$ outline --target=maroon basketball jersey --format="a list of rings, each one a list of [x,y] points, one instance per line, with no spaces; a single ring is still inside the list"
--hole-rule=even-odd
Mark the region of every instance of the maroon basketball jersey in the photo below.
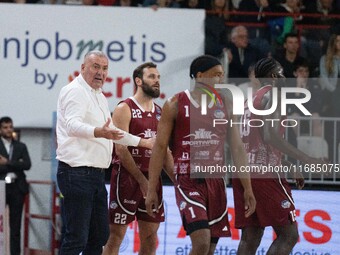
[[[281,159],[282,153],[278,150],[264,141],[263,132],[263,126],[260,125],[266,121],[267,116],[261,116],[251,113],[248,107],[247,100],[245,103],[245,110],[244,114],[241,119],[240,131],[241,137],[245,147],[247,153],[248,159],[248,163],[251,165],[269,165],[276,166],[281,164]],[[260,110],[264,110],[264,107],[262,107],[261,102],[265,94],[272,89],[272,85],[266,85],[258,90],[253,97],[253,105],[255,109]],[[280,135],[284,136],[284,129],[282,126],[280,129]],[[251,124],[249,126],[249,120],[252,120]],[[262,126],[260,127],[252,127],[254,126]],[[260,120],[262,121],[255,121]]]
[[[161,114],[161,107],[154,103],[151,111],[145,111],[132,96],[123,101],[128,105],[131,111],[131,119],[129,127],[129,133],[146,139],[151,138],[156,136],[157,129],[157,125],[159,121]],[[128,147],[128,148],[136,164],[141,171],[146,172],[148,171],[149,162],[151,155],[151,150],[146,148],[138,147],[132,147]],[[120,163],[119,159],[116,155],[114,150],[113,155],[113,163]]]
[[[190,170],[192,171],[198,167],[224,165],[224,143],[226,139],[227,129],[227,125],[221,125],[213,126],[213,119],[227,119],[226,111],[224,106],[218,103],[216,104],[210,103],[207,108],[207,115],[202,115],[200,105],[192,99],[188,90],[187,90],[176,94],[178,101],[178,112],[172,136],[170,148],[171,148],[174,160],[174,172],[177,174],[190,174]]]

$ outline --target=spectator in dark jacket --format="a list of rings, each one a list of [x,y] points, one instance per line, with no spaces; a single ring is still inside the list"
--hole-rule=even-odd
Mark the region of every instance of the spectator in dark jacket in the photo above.
[[[211,0],[211,5],[207,10],[208,12],[205,21],[205,54],[211,55],[220,58],[227,47],[227,29],[225,23],[229,16],[226,12],[229,8],[229,4],[230,4],[229,0]]]
[[[294,72],[295,68],[298,63],[306,62],[305,58],[301,57],[299,54],[299,47],[300,47],[298,34],[294,33],[290,33],[285,36],[283,47],[285,47],[284,48],[283,52],[279,53],[275,56],[275,59],[282,65],[284,72],[285,77],[288,78],[293,78],[294,76]],[[292,85],[290,86],[294,86],[296,85]]]
[[[238,15],[232,17],[232,21],[240,23],[241,26],[243,22],[244,23],[254,23],[261,24],[265,25],[267,21],[267,16],[263,13],[271,11],[268,0],[242,0],[239,4],[238,11],[243,12],[257,12],[259,15]],[[268,26],[262,27],[249,27],[245,24],[248,30],[249,36],[249,40],[254,47],[261,51],[262,55],[268,55],[271,51],[270,42],[269,44],[270,39],[270,35],[269,31]]]
[[[252,64],[256,63],[259,59],[263,57],[259,51],[249,44],[248,34],[248,30],[243,26],[237,26],[232,29],[231,34],[231,43],[229,46],[229,50],[232,56],[231,62],[229,64],[229,71],[228,75],[229,79],[228,81],[238,84],[242,83],[248,80],[248,69]]]
[[[310,122],[312,125],[312,131],[311,135],[315,136],[319,136],[321,137],[323,133],[322,128],[322,123],[318,118],[323,115],[324,97],[324,93],[321,87],[315,78],[314,79],[309,77],[310,72],[309,71],[309,67],[308,62],[304,61],[296,64],[293,72],[294,76],[293,81],[295,81],[295,87],[300,88],[304,88],[309,90],[311,94],[311,99],[306,103],[304,105],[306,108],[312,115],[313,120]],[[288,105],[288,115],[297,116],[303,116],[300,110],[294,105]],[[295,98],[305,97],[304,96],[297,93],[292,96]]]

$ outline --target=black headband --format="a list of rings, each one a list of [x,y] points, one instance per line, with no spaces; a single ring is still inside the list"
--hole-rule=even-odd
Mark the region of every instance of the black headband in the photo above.
[[[196,77],[197,73],[200,72],[204,72],[214,67],[214,66],[221,65],[220,61],[216,58],[208,55],[204,55],[195,59],[192,63],[190,67],[190,77],[192,78]]]

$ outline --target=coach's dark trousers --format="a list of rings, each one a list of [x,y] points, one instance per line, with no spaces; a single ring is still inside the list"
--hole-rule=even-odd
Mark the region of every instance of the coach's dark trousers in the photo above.
[[[65,232],[59,252],[60,255],[79,255],[80,251],[84,255],[102,255],[102,248],[107,242],[109,235],[109,227],[108,208],[107,191],[105,185],[105,173],[103,169],[88,167],[71,167],[63,162],[59,162],[57,177],[58,186],[63,196],[63,216],[65,227]]]

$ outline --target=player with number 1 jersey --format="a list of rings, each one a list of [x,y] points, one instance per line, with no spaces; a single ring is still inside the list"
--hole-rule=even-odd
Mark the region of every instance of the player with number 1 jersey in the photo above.
[[[174,171],[176,175],[175,187],[176,199],[178,208],[179,208],[184,227],[188,235],[200,228],[211,228],[211,238],[216,239],[216,244],[219,237],[223,237],[230,236],[230,227],[229,227],[224,179],[216,173],[206,176],[208,173],[202,173],[206,167],[219,165],[220,166],[224,165],[224,147],[227,134],[225,126],[221,126],[213,127],[213,119],[216,116],[227,119],[228,117],[223,105],[209,105],[205,116],[202,116],[200,106],[194,99],[188,90],[175,94],[178,104],[178,110],[177,117],[175,121],[175,128],[171,139],[172,143],[170,147],[173,154],[174,162]],[[198,175],[200,174],[205,175],[206,179]]]
[[[155,187],[156,187],[163,163],[160,159],[164,157],[168,146],[172,151],[174,159],[176,201],[180,212],[183,225],[191,241],[191,248],[190,255],[214,255],[218,239],[230,235],[226,202],[226,188],[220,173],[212,173],[211,168],[224,167],[224,146],[226,139],[229,144],[231,153],[236,165],[246,164],[246,156],[237,128],[223,126],[214,127],[214,119],[230,119],[230,108],[225,105],[226,101],[220,99],[216,102],[211,98],[212,104],[205,105],[205,96],[210,95],[209,88],[212,92],[215,84],[222,83],[224,74],[222,66],[219,60],[209,55],[203,55],[193,60],[190,67],[190,76],[195,82],[194,88],[190,91],[184,91],[167,100],[163,107],[162,116],[158,126],[158,133],[150,161],[149,172],[149,183],[146,201],[147,210],[150,215],[154,215],[154,211],[160,204]],[[247,205],[244,209],[243,213],[248,216],[254,212],[256,203],[252,192],[249,175],[242,180],[245,188],[244,196]],[[214,92],[216,97],[220,97],[218,93]]]

